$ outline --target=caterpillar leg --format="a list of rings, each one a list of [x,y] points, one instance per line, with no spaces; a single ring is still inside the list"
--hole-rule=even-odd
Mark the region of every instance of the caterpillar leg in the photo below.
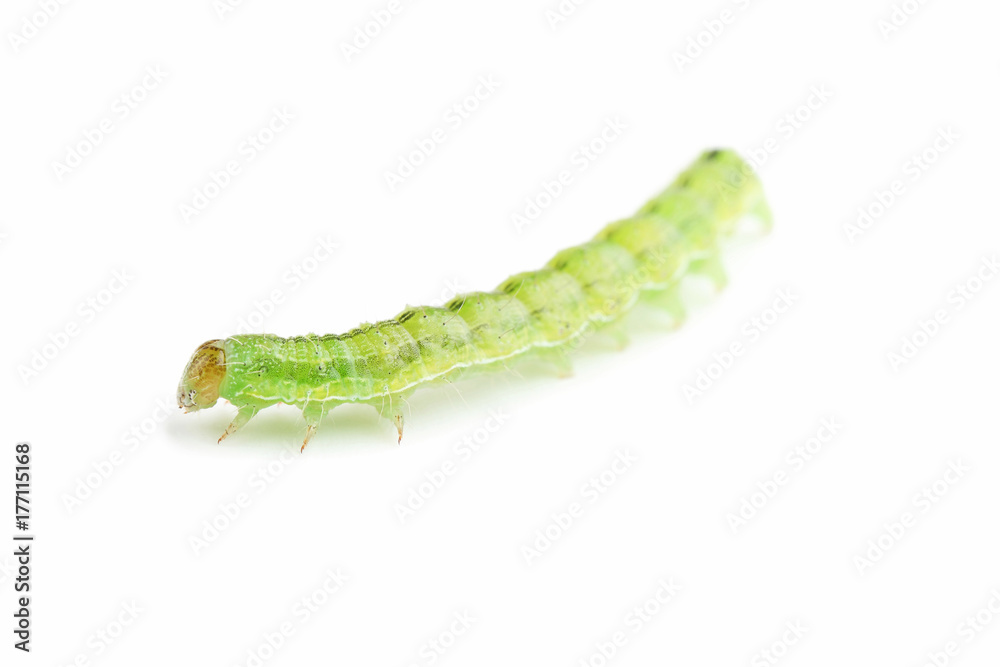
[[[768,234],[772,230],[773,224],[773,214],[765,198],[762,196],[753,207],[749,210],[749,214],[761,222],[763,234]]]
[[[667,312],[673,322],[674,328],[678,328],[683,325],[687,316],[687,312],[681,294],[680,282],[678,281],[669,287],[658,291],[649,293],[648,300],[657,307]]]
[[[624,350],[629,344],[629,339],[624,322],[621,320],[617,320],[603,326],[600,331],[610,338],[615,344],[619,351]]]
[[[380,404],[376,406],[380,416],[388,420],[396,427],[398,436],[397,440],[397,444],[401,443],[404,422],[404,418],[402,410],[404,403],[404,399],[402,395],[398,395],[388,394]]]
[[[303,408],[303,415],[307,425],[307,429],[300,453],[304,451],[305,448],[311,439],[316,433],[321,422],[326,413],[337,405],[329,405],[323,402],[314,401],[306,403]]]
[[[403,431],[403,426],[404,418],[402,414],[393,414],[392,420],[397,429],[398,437],[396,443],[400,445]]]
[[[573,368],[568,354],[568,350],[562,347],[550,348],[540,350],[538,353],[539,358],[552,365],[560,379],[565,379],[573,376]]]
[[[728,278],[726,274],[718,252],[716,252],[706,257],[692,262],[689,268],[690,273],[703,275],[709,278],[713,283],[717,290],[722,290],[728,283]]]
[[[300,449],[300,453],[302,453],[309,442],[316,433],[321,420],[309,421],[307,418],[307,428],[303,443]]]
[[[225,439],[235,433],[245,425],[258,411],[257,406],[245,405],[238,407],[237,414],[226,430],[218,440],[219,444]]]

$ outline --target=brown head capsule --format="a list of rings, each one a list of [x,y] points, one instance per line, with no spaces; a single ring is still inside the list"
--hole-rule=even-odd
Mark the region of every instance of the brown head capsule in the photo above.
[[[226,374],[225,355],[223,341],[217,339],[208,341],[199,346],[193,354],[184,371],[178,389],[177,396],[178,406],[189,412],[214,406],[219,397],[219,388]]]

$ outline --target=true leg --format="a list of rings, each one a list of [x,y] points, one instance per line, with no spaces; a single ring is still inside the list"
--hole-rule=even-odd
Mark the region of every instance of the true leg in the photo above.
[[[229,436],[234,434],[248,422],[258,411],[257,407],[249,405],[239,406],[237,414],[218,441],[220,443]]]
[[[390,421],[396,427],[398,436],[397,440],[397,444],[401,443],[404,422],[404,418],[402,410],[404,402],[401,395],[388,394],[384,396],[382,402],[377,407],[380,416]]]
[[[320,423],[327,412],[332,409],[335,405],[328,405],[323,402],[314,401],[305,404],[303,408],[303,415],[307,425],[306,434],[300,452],[304,451],[306,446],[317,431]]]

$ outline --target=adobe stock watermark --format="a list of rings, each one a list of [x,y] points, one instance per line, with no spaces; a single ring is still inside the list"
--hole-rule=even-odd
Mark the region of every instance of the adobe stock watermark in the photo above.
[[[417,171],[449,138],[450,134],[458,130],[481,108],[482,104],[493,96],[502,84],[493,74],[480,76],[472,91],[455,102],[445,111],[442,118],[443,124],[437,126],[426,135],[413,140],[415,148],[397,156],[397,167],[393,170],[386,170],[383,176],[389,191],[393,192]]]
[[[743,152],[749,167],[758,172],[769,160],[774,155],[809,123],[821,109],[825,107],[834,96],[834,92],[830,90],[825,82],[810,87],[808,94],[803,101],[778,119],[774,124],[775,133],[764,140],[759,146],[751,148]]]
[[[741,336],[734,340],[722,351],[714,354],[711,361],[697,371],[694,381],[682,385],[682,393],[691,406],[718,382],[752,346],[785,315],[800,298],[787,289],[782,289],[777,291],[771,303],[758,314],[746,320],[740,328]]]
[[[781,636],[765,648],[755,653],[751,658],[751,667],[771,667],[781,661],[789,652],[792,647],[798,644],[808,630],[800,621],[786,621],[784,630]]]
[[[246,487],[230,499],[217,504],[218,510],[212,516],[203,520],[200,528],[188,536],[188,543],[195,556],[200,556],[243,516],[248,508],[278,480],[299,457],[299,445],[286,442],[278,455],[259,467],[247,477]]]
[[[726,522],[735,535],[760,513],[796,475],[802,472],[806,465],[819,455],[843,428],[843,424],[835,417],[827,417],[822,420],[814,435],[790,449],[784,458],[784,464],[778,467],[763,480],[756,483],[756,490],[742,497],[737,508],[726,515]]]
[[[676,270],[677,262],[669,251],[665,253],[658,249],[654,249],[646,254],[642,263],[635,271],[616,280],[613,288],[603,294],[603,300],[598,306],[594,317],[574,336],[552,351],[549,360],[555,362],[558,367],[564,364],[567,369],[572,368],[569,359],[560,360],[558,355],[565,356],[582,348],[594,336],[603,335],[617,344],[620,349],[624,349],[628,343],[628,336],[622,325],[622,319],[615,320],[639,300],[643,289],[662,284],[663,269],[669,267]],[[683,321],[685,314],[676,285],[664,289],[652,288],[659,290],[655,298],[659,300],[658,306],[672,318],[675,328]],[[594,326],[593,323],[603,323],[607,326]]]
[[[35,38],[61,11],[63,7],[69,4],[70,0],[37,0],[38,9],[22,17],[16,31],[12,30],[8,32],[8,40],[12,50],[16,55],[31,40]]]
[[[1000,588],[995,587],[988,592],[988,596],[983,605],[966,616],[962,621],[957,624],[954,632],[956,636],[947,640],[938,648],[926,652],[926,660],[921,667],[947,667],[962,653],[963,649],[973,642],[1000,614]]]
[[[453,648],[460,638],[464,637],[477,621],[467,609],[453,614],[451,619],[445,628],[423,642],[417,651],[417,659],[409,662],[407,667],[420,667],[434,664]]]
[[[436,495],[456,473],[463,469],[503,426],[510,418],[501,408],[490,411],[489,415],[481,425],[466,435],[452,447],[452,453],[433,469],[425,473],[420,481],[408,487],[405,499],[394,504],[394,512],[402,525],[410,519]]]
[[[946,305],[935,309],[930,317],[920,319],[910,332],[902,337],[898,346],[887,353],[887,360],[892,370],[898,372],[901,367],[911,362],[940,332],[945,325],[949,323],[954,315],[966,307],[1000,271],[1000,265],[995,254],[988,257],[983,256],[978,267],[972,275],[956,284],[946,295]]]
[[[541,182],[536,191],[525,198],[523,207],[511,214],[510,218],[516,232],[520,234],[524,228],[538,220],[542,213],[554,204],[563,193],[573,185],[578,175],[583,173],[598,159],[605,154],[609,147],[620,138],[629,124],[619,116],[606,119],[598,132],[589,139],[577,146],[568,159],[568,163],[551,176]]]
[[[82,130],[82,137],[66,145],[61,161],[55,160],[51,165],[57,180],[61,182],[83,164],[88,157],[135,111],[147,100],[152,92],[159,88],[169,75],[158,64],[146,67],[140,79],[125,91],[116,97],[109,110],[99,122]]]
[[[177,206],[182,220],[186,223],[190,223],[208,208],[246,167],[273,143],[291,124],[295,119],[295,115],[284,106],[273,108],[272,114],[260,128],[245,137],[238,146],[236,155],[227,160],[219,169],[210,170],[208,176],[201,185],[194,188],[190,200],[182,202]]]
[[[902,0],[904,1],[894,3],[887,17],[880,18],[877,23],[877,27],[884,40],[887,41],[904,26],[919,12],[921,8],[927,4],[928,0]]]
[[[948,494],[955,485],[971,472],[972,468],[967,465],[960,459],[949,461],[948,467],[938,479],[922,488],[911,497],[911,506],[892,519],[883,523],[881,532],[875,537],[869,540],[864,550],[854,556],[853,564],[862,576],[877,563],[881,561],[917,524],[925,516]]]
[[[739,151],[744,159],[737,171],[733,176],[716,184],[717,196],[724,201],[738,192],[748,179],[756,177],[760,171],[770,160],[776,154],[807,126],[835,95],[826,84],[818,84],[810,87],[803,101],[777,119],[774,124],[774,131],[758,145]],[[761,202],[746,214],[761,218]],[[763,210],[768,209],[764,203]]]
[[[113,613],[111,619],[88,636],[85,642],[85,648],[77,652],[72,661],[64,663],[80,667],[87,667],[92,664],[92,660],[100,657],[116,643],[135,623],[145,611],[135,600],[121,602],[118,609]]]
[[[72,490],[62,494],[61,499],[66,509],[71,513],[82,506],[100,488],[113,476],[118,469],[159,427],[169,416],[174,408],[162,399],[157,399],[156,406],[148,417],[141,420],[122,433],[120,440],[121,446],[110,451],[106,456],[91,464],[92,470],[83,475],[77,477]]]
[[[103,288],[80,301],[72,318],[58,330],[47,335],[48,341],[30,352],[28,361],[17,366],[17,373],[26,387],[31,380],[38,377],[69,345],[73,339],[80,335],[86,328],[94,322],[101,313],[105,312],[116,299],[135,279],[125,268],[112,271],[112,277]]]
[[[583,483],[579,490],[580,499],[574,500],[563,510],[551,513],[547,525],[536,530],[533,536],[527,543],[522,545],[520,551],[529,567],[566,534],[571,527],[577,524],[584,515],[587,509],[603,497],[637,461],[636,457],[627,450],[617,450],[613,460],[606,468]]]
[[[952,126],[938,127],[934,140],[921,150],[912,154],[902,165],[900,177],[895,178],[884,188],[877,188],[869,202],[858,207],[854,222],[843,223],[843,230],[848,240],[852,245],[873,226],[875,222],[881,220],[901,197],[906,194],[909,185],[918,182],[925,174],[956,142],[961,137]]]
[[[563,24],[567,22],[577,11],[583,5],[589,0],[559,0],[557,4],[553,5],[544,12],[544,17],[553,33]]]
[[[213,0],[212,5],[213,10],[220,21],[224,20],[234,11],[245,4],[246,0]]]
[[[673,51],[673,59],[679,73],[683,73],[685,69],[690,66],[710,49],[728,28],[753,4],[753,0],[732,0],[732,2],[717,13],[716,17],[702,21],[702,28],[696,33],[689,36],[683,49]]]
[[[254,300],[249,312],[238,320],[236,330],[238,334],[258,333],[262,331],[264,323],[286,302],[290,294],[297,290],[319,270],[323,264],[333,257],[340,244],[334,241],[329,234],[324,237],[318,237],[312,249],[301,258],[290,265],[281,275],[281,286],[271,289],[266,295]]]
[[[363,23],[355,26],[351,40],[340,42],[340,50],[347,63],[349,63],[371,45],[407,6],[411,4],[410,0],[388,0],[383,7],[375,9],[370,12],[370,18]]]
[[[248,667],[259,667],[271,660],[298,630],[329,604],[332,599],[340,593],[350,580],[350,576],[344,573],[341,567],[335,566],[327,569],[323,574],[323,580],[308,593],[295,601],[286,616],[269,630],[262,633],[254,645],[247,649],[245,655],[238,664]]]
[[[657,580],[657,589],[642,602],[631,609],[624,617],[620,627],[614,631],[604,640],[596,642],[592,651],[578,662],[579,667],[606,667],[626,645],[656,618],[676,597],[682,589],[671,577],[662,577]]]
[[[453,299],[461,294],[470,292],[470,288],[462,283],[460,279],[456,278],[449,278],[444,280],[444,286],[436,297],[431,298],[427,302],[428,306],[440,308],[444,306]]]
[[[9,581],[14,579],[14,575],[17,574],[18,567],[14,560],[6,556],[0,556],[0,586],[4,585]]]
[[[615,342],[620,350],[628,345],[628,336],[622,324],[621,319],[615,320],[639,300],[641,290],[651,284],[659,284],[658,272],[671,262],[671,258],[658,250],[650,251],[635,271],[621,277],[615,281],[613,288],[603,294],[603,301],[598,305],[594,316],[571,336],[555,348],[547,348],[544,358],[554,365],[555,369],[569,375],[572,370],[571,354],[583,348],[592,338],[601,335]],[[663,308],[676,318],[677,312],[672,310],[674,301]],[[596,326],[601,322],[606,326]]]

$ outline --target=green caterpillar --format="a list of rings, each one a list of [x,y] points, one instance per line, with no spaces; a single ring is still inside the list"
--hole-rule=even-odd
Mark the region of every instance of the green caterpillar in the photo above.
[[[493,292],[476,292],[457,296],[442,308],[408,308],[393,319],[363,325],[343,335],[314,335],[283,338],[271,334],[241,335],[208,341],[197,348],[183,372],[177,396],[179,406],[189,412],[214,406],[221,396],[239,410],[219,441],[235,433],[262,409],[281,402],[302,408],[307,426],[303,450],[327,412],[343,403],[365,403],[395,424],[401,441],[404,398],[421,386],[451,379],[465,369],[494,367],[532,352],[558,360],[584,332],[601,327],[619,318],[634,305],[642,291],[650,292],[680,322],[684,315],[677,288],[684,274],[705,273],[721,288],[726,279],[719,260],[719,244],[745,215],[755,215],[769,230],[772,218],[760,183],[750,166],[731,150],[706,151],[668,187],[633,216],[610,224],[589,242],[559,252],[543,269],[511,276]]]

